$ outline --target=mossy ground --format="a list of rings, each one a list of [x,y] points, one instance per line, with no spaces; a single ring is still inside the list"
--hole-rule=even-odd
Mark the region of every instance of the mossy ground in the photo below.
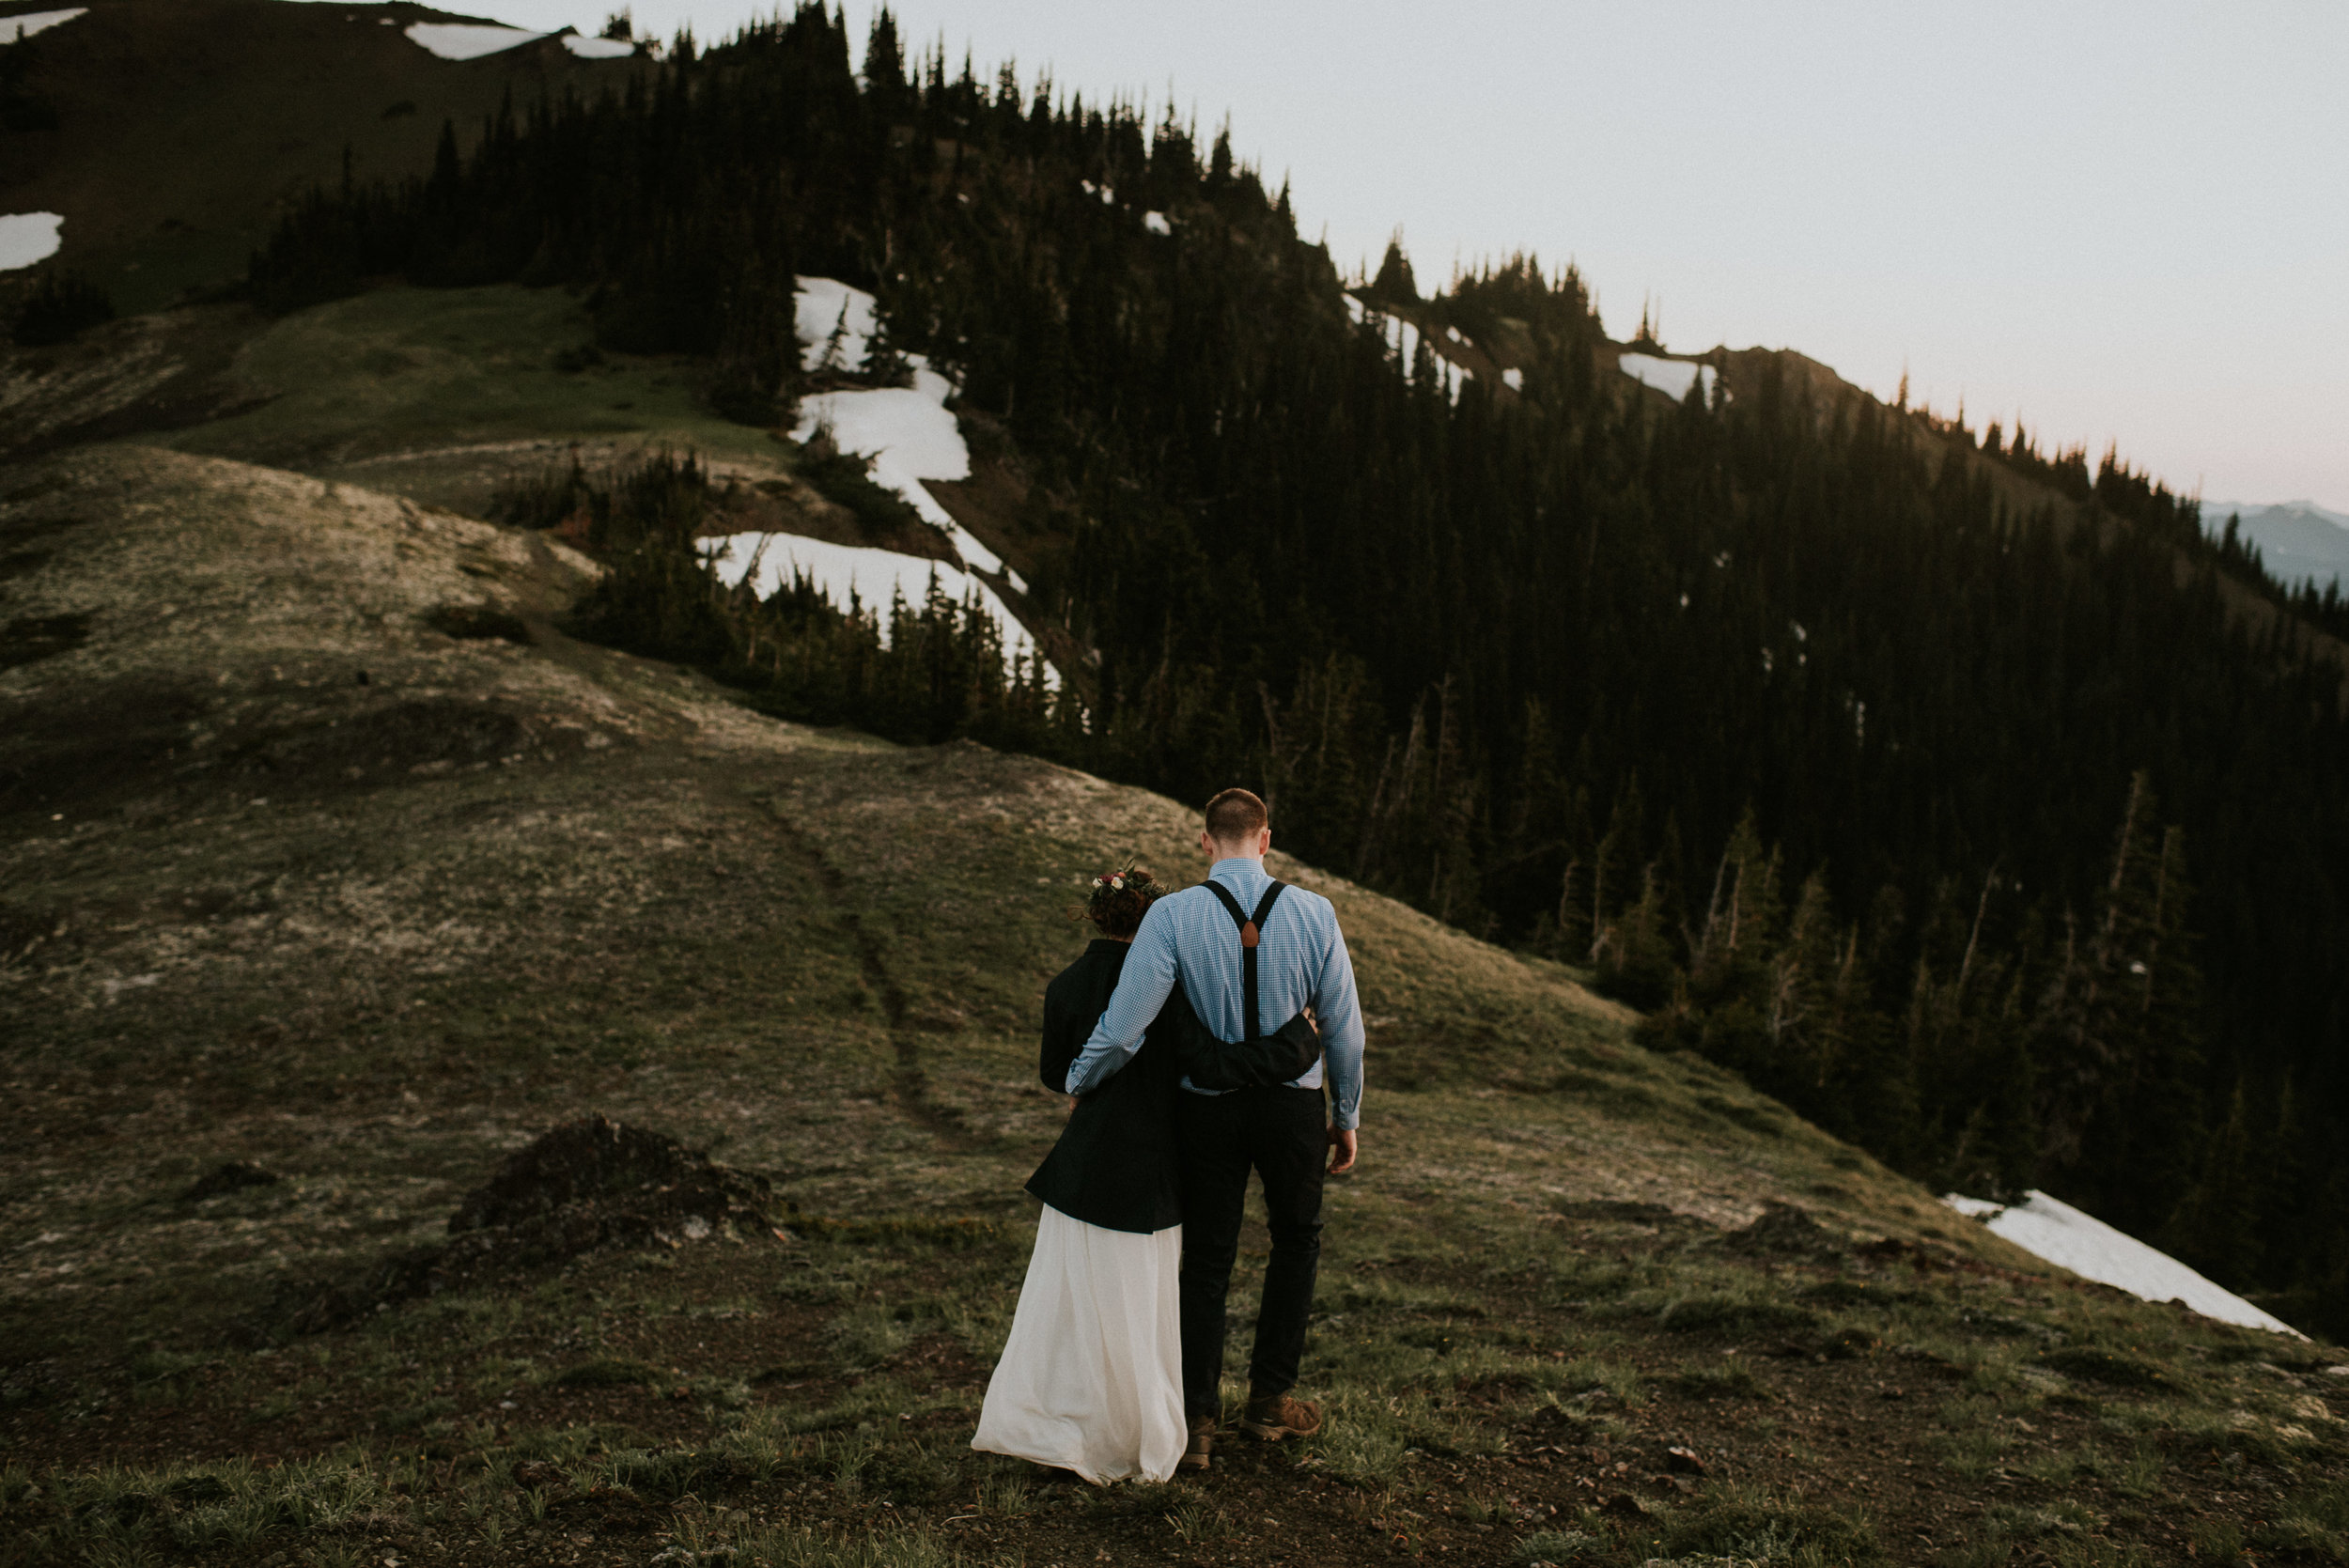
[[[229,374],[263,402],[232,416],[157,438],[176,449],[288,467],[478,514],[504,479],[567,462],[575,447],[590,463],[648,443],[690,447],[717,464],[768,474],[787,472],[786,449],[766,431],[720,418],[701,402],[701,373],[690,360],[604,353],[594,348],[594,324],[582,299],[563,289],[499,287],[444,290],[377,289],[269,322],[245,344]]]
[[[5,591],[8,616],[88,613],[87,641],[0,673],[0,1072],[12,1110],[0,1211],[0,1561],[379,1563],[1348,1562],[1422,1557],[1470,1562],[2349,1560],[2349,1383],[2335,1355],[2055,1279],[1899,1178],[1697,1060],[1650,1054],[1571,971],[1497,950],[1300,865],[1279,868],[1334,898],[1351,939],[1371,1028],[1362,1167],[1335,1184],[1307,1383],[1331,1420],[1308,1444],[1227,1443],[1210,1475],[1164,1486],[1059,1487],[966,1445],[1034,1234],[1023,1181],[1063,1114],[1031,1066],[1041,985],[1081,946],[1066,916],[1089,874],[1129,850],[1176,877],[1194,867],[1187,812],[1146,794],[969,745],[913,751],[758,720],[695,677],[568,642],[553,612],[581,569],[523,540],[339,483],[167,452],[92,448],[0,475],[0,535],[64,542]],[[775,1182],[782,1239],[590,1255],[304,1336],[290,1324],[315,1293],[436,1236],[460,1194],[537,1131],[591,1110],[656,1126]],[[523,619],[531,643],[448,637],[431,613],[475,598]],[[281,1177],[192,1199],[197,1178],[233,1158]],[[1738,1235],[1769,1201],[1801,1205],[1824,1225]]]

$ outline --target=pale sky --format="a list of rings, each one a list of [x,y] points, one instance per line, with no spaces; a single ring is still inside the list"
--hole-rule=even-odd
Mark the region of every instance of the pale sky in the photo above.
[[[2044,445],[2110,442],[2177,489],[2219,500],[2349,504],[2349,8],[2339,1],[1954,6],[1561,0],[1298,3],[1277,0],[910,0],[896,8],[907,38],[972,49],[984,77],[1006,55],[1094,100],[1116,92],[1194,114],[1204,137],[1228,115],[1237,150],[1276,186],[1285,173],[1307,237],[1325,233],[1341,268],[1375,260],[1397,225],[1424,287],[1462,264],[1525,247],[1554,266],[1572,257],[1597,292],[1609,333],[1626,338],[1653,299],[1671,349],[1793,347],[1889,398],[1906,366],[1913,398],[2035,428]],[[707,41],[772,6],[735,0],[637,0],[639,35],[692,27]],[[597,31],[611,5],[591,0],[489,0],[487,15],[520,25]],[[849,16],[860,47],[873,8],[858,0]]]

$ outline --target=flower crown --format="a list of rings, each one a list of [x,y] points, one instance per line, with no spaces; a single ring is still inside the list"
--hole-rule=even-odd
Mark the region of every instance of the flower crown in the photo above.
[[[1150,871],[1138,865],[1134,857],[1129,856],[1124,862],[1091,878],[1086,905],[1076,913],[1081,918],[1096,918],[1120,907],[1132,908],[1125,901],[1138,898],[1144,907],[1166,891]]]
[[[1137,855],[1129,854],[1121,864],[1092,878],[1091,887],[1097,893],[1104,890],[1122,891],[1131,884],[1138,892],[1153,891],[1158,885],[1154,877],[1147,869],[1139,867]]]

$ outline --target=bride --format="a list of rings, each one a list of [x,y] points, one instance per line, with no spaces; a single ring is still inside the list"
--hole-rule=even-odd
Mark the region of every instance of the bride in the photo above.
[[[1230,1044],[1206,1033],[1177,985],[1137,1054],[1123,1069],[1074,1103],[1066,1129],[1026,1188],[1043,1203],[1036,1240],[1005,1348],[990,1381],[972,1447],[1068,1470],[1097,1485],[1138,1475],[1163,1482],[1174,1474],[1187,1445],[1176,1286],[1182,1243],[1174,1110],[1186,1075],[1204,1088],[1284,1082],[1305,1070],[1320,1051],[1312,1018],[1301,1014],[1270,1036]],[[1057,1093],[1110,1000],[1131,941],[1152,902],[1168,890],[1131,863],[1096,877],[1081,916],[1098,932],[1081,955],[1049,985],[1045,999],[1040,1076]]]

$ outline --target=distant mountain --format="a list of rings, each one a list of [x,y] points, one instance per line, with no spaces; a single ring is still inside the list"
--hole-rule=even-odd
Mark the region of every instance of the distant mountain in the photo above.
[[[2241,517],[2241,536],[2260,550],[2269,574],[2290,586],[2310,580],[2320,586],[2337,582],[2349,588],[2349,515],[2328,510],[2307,499],[2269,505],[2205,501],[2201,511],[2206,529],[2215,536],[2222,532],[2231,514]]]

